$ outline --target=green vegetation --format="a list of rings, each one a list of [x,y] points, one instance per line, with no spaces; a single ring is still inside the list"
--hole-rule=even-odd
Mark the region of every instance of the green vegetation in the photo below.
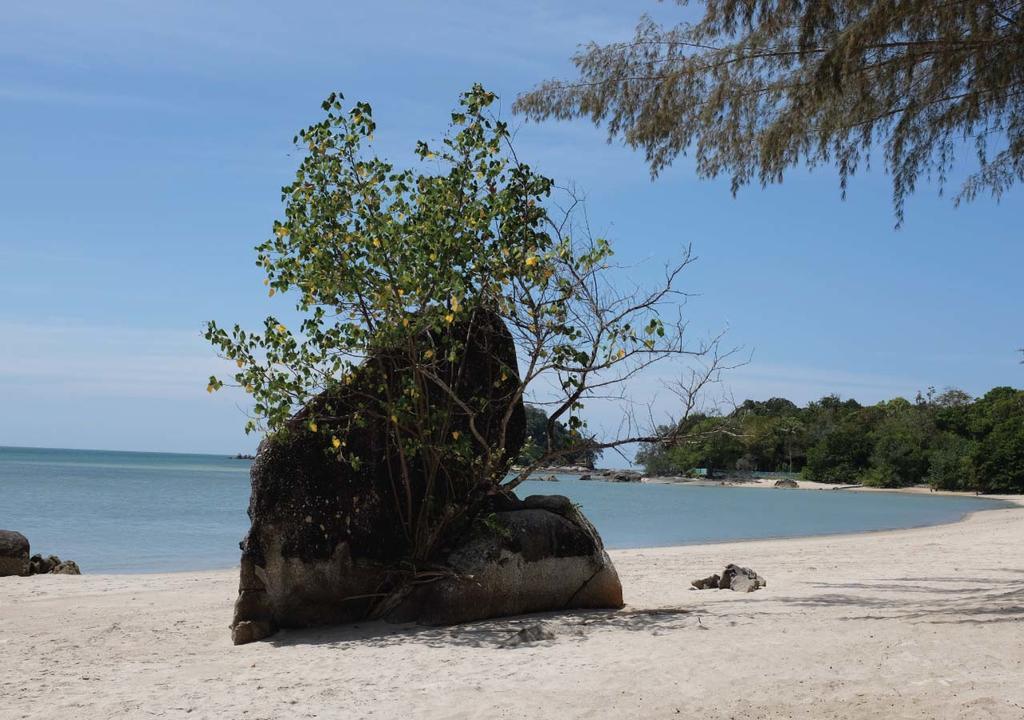
[[[517,464],[524,466],[534,464],[550,451],[569,451],[559,457],[556,464],[582,466],[593,468],[596,460],[601,454],[601,449],[585,448],[581,449],[573,439],[572,432],[561,421],[550,419],[544,410],[528,403],[525,407],[526,417],[526,442],[520,453]]]
[[[550,80],[517,100],[516,109],[535,119],[588,117],[633,148],[642,149],[654,175],[681,154],[692,153],[700,177],[729,176],[733,191],[750,183],[781,183],[786,170],[798,165],[835,164],[844,194],[850,177],[880,155],[893,179],[893,203],[900,220],[905,199],[923,178],[943,185],[954,166],[970,160],[975,166],[956,196],[957,203],[985,192],[999,197],[1024,175],[1024,11],[1018,0],[866,2],[846,0],[824,3],[765,0],[704,0],[694,21],[665,27],[645,16],[630,40],[600,45],[590,42],[573,58],[579,76],[568,81]]]
[[[323,118],[294,137],[301,159],[292,181],[282,189],[283,217],[255,251],[268,293],[292,304],[286,315],[266,317],[259,332],[208,322],[205,337],[234,367],[230,378],[210,376],[207,388],[212,393],[231,383],[252,397],[252,413],[246,431],[310,433],[339,462],[357,472],[365,462],[381,462],[347,441],[361,427],[382,427],[388,454],[385,471],[395,503],[396,521],[410,540],[413,560],[429,557],[452,525],[492,493],[513,489],[538,465],[553,464],[651,437],[632,425],[616,436],[599,438],[589,432],[580,412],[587,398],[607,394],[641,370],[664,358],[713,353],[714,343],[691,349],[682,340],[684,321],[662,322],[660,309],[677,295],[672,283],[692,259],[688,252],[668,266],[664,281],[648,292],[613,292],[611,248],[603,238],[591,238],[573,213],[579,199],[560,197],[552,179],[536,173],[515,155],[508,126],[490,113],[496,96],[477,84],[463,95],[439,141],[415,143],[413,168],[402,169],[371,153],[375,124],[370,106],[362,101],[348,106],[337,92],[322,102]],[[460,395],[463,379],[481,376],[467,349],[470,328],[494,327],[515,345],[511,359],[496,357],[493,388]],[[542,395],[549,411],[545,431],[535,432],[531,464],[509,480],[507,474],[518,455],[505,444],[516,432],[519,403],[535,394]],[[340,412],[332,403],[340,395],[353,396]]]
[[[805,479],[827,483],[861,483],[883,487],[904,487],[925,482],[937,489],[965,490],[989,493],[1024,493],[1024,391],[999,386],[975,401],[956,388],[937,394],[932,390],[911,402],[901,397],[868,407],[830,395],[801,409],[788,400],[775,398],[764,402],[747,401],[725,416],[694,415],[675,428],[660,428],[661,433],[675,435],[670,442],[644,444],[636,457],[649,474],[684,474],[696,468],[723,471],[744,470],[800,472]]]

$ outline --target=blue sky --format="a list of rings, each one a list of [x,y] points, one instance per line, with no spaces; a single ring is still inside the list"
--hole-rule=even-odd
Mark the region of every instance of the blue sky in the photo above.
[[[279,191],[298,162],[289,141],[297,129],[318,118],[319,101],[333,89],[373,104],[378,125],[376,149],[402,165],[417,138],[437,138],[459,93],[478,80],[500,95],[506,112],[516,94],[540,80],[570,73],[569,57],[578,43],[626,38],[642,11],[670,18],[683,16],[672,4],[522,2],[498,9],[471,2],[288,3],[179,1],[160,3],[116,2],[17,3],[5,8],[0,38],[0,444],[224,453],[254,448],[255,439],[242,434],[241,396],[205,393],[205,378],[221,366],[199,335],[206,319],[253,325],[285,304],[266,299],[251,248],[266,236],[280,208]],[[793,171],[779,187],[744,189],[734,200],[725,181],[700,181],[684,158],[653,184],[639,155],[606,141],[604,132],[586,123],[528,125],[511,116],[519,154],[547,174],[586,190],[591,221],[642,279],[691,242],[700,260],[682,280],[697,295],[686,308],[696,331],[711,332],[728,326],[730,341],[753,351],[753,361],[727,379],[736,399],[782,395],[801,403],[833,391],[866,403],[932,386],[956,385],[976,394],[998,384],[1024,385],[1021,271],[1024,265],[1022,189],[1016,188],[998,204],[987,198],[957,209],[926,183],[908,203],[905,227],[894,231],[888,179],[877,168],[856,177],[842,202],[835,170]],[[593,423],[614,425],[614,410],[596,407]],[[636,393],[656,395],[657,378],[647,378]]]

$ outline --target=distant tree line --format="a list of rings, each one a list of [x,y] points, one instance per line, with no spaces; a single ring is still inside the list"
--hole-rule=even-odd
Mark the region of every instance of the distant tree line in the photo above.
[[[1001,493],[1024,493],[1024,391],[999,386],[976,400],[958,388],[920,394],[912,401],[899,397],[867,407],[831,394],[802,408],[785,399],[747,400],[727,415],[693,415],[684,421],[685,427],[659,428],[666,435],[675,430],[676,440],[668,444],[643,444],[635,459],[650,474],[685,474],[698,467],[714,471],[799,471],[804,479],[818,482],[897,487],[926,483],[937,489]]]
[[[526,403],[526,441],[521,451],[517,464],[523,466],[530,465],[551,450],[561,450],[580,445],[579,441],[573,437],[570,430],[565,424],[557,420],[552,422],[544,409]],[[587,448],[560,456],[558,464],[565,466],[584,466],[592,469],[596,460],[601,455],[601,451]],[[548,427],[551,423],[551,447],[548,449]]]

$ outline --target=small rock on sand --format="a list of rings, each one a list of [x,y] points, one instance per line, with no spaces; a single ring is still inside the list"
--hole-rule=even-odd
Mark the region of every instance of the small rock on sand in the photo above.
[[[750,568],[746,568],[733,564],[728,564],[720,575],[715,574],[708,577],[691,581],[692,587],[699,590],[708,589],[728,589],[738,592],[751,592],[767,586],[766,580]]]

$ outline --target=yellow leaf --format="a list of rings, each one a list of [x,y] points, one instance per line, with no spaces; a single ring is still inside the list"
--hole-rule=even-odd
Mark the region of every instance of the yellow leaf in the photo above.
[[[527,267],[532,267],[538,263],[538,258],[534,256],[526,257],[525,264]]]
[[[434,353],[432,350],[429,350],[425,351],[424,356],[426,359],[430,359],[433,357]]]
[[[391,415],[391,419],[392,423],[396,424],[398,423],[398,419],[396,415]]]
[[[438,253],[431,253],[430,256],[429,255],[431,261],[436,261],[438,257],[437,254]]]
[[[251,394],[254,390],[253,386],[251,385],[247,385],[246,384],[245,389],[246,392]]]
[[[378,238],[374,238],[373,243],[374,247],[380,248],[379,247],[381,246],[381,242]]]
[[[212,394],[215,390],[215,389],[214,385],[212,383],[207,385],[207,392]]]
[[[409,326],[409,322],[408,318],[404,318],[402,321],[403,327],[407,327]]]
[[[268,297],[272,297],[274,296],[276,291],[274,288],[270,288],[268,293]]]
[[[314,421],[310,421],[309,425],[308,426],[310,431],[314,433],[318,431],[318,426]]]
[[[453,439],[457,441],[459,438],[461,434],[459,431],[454,431],[450,434],[452,434]]]
[[[244,365],[244,363],[242,359],[237,359],[236,362],[236,364],[238,368],[242,368]]]
[[[282,324],[277,324],[275,328],[277,332],[282,334],[286,332],[287,328]]]
[[[454,319],[454,315],[450,313],[445,315],[445,320],[446,318],[447,323],[451,324],[452,323]]]
[[[332,437],[332,446],[336,449],[340,447],[341,445],[341,441],[336,437]]]

